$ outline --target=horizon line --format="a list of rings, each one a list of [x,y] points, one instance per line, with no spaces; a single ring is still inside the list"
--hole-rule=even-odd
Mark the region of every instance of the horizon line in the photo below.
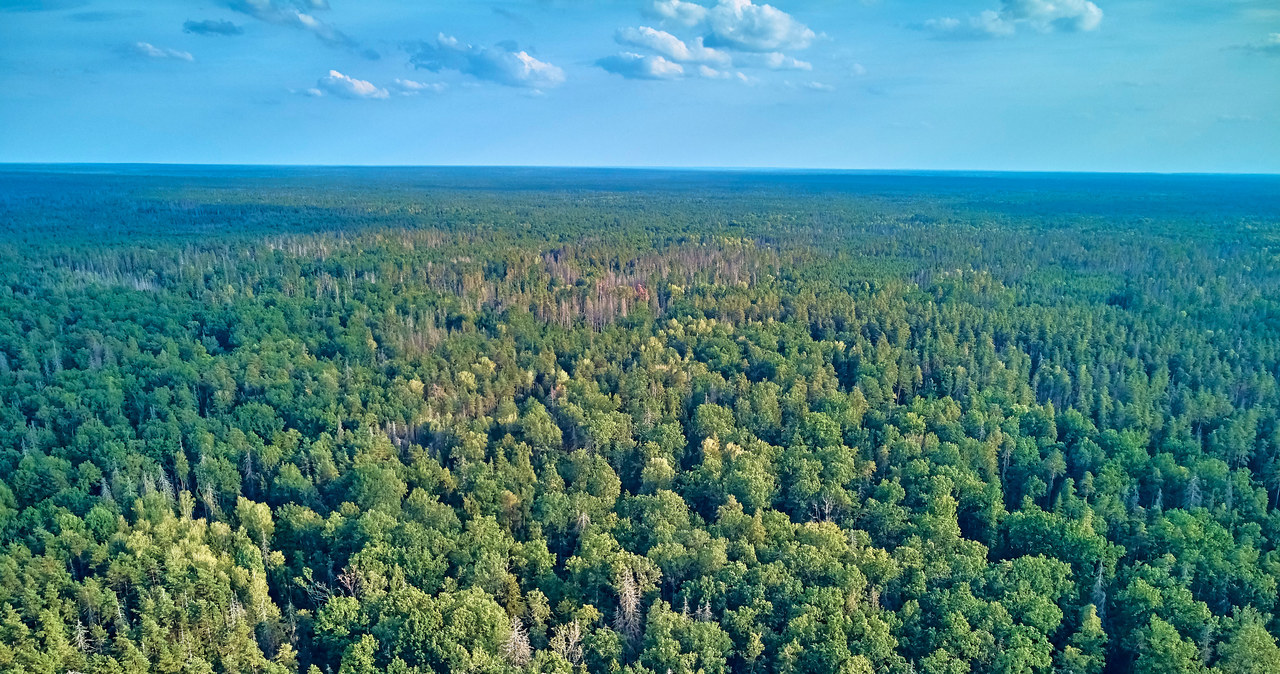
[[[325,169],[454,169],[587,170],[693,172],[756,173],[833,173],[886,174],[1032,174],[1055,175],[1176,176],[1280,177],[1280,173],[1237,171],[1080,170],[1060,169],[1003,169],[981,168],[948,169],[928,168],[859,168],[837,167],[739,166],[592,165],[550,164],[369,164],[170,162],[38,162],[0,161],[0,170],[29,167],[55,168],[127,167],[150,168],[262,168]]]

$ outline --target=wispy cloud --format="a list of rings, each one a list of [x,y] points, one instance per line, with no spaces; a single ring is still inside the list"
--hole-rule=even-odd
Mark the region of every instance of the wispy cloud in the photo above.
[[[189,20],[183,24],[184,32],[205,35],[218,35],[225,36],[238,35],[243,33],[243,28],[233,22],[224,20],[203,20],[201,21]]]
[[[748,67],[779,71],[788,70],[797,70],[810,71],[813,67],[811,63],[786,55],[780,52],[772,52],[770,53],[752,53],[735,55],[733,60],[735,65],[742,67]]]
[[[223,4],[232,10],[272,24],[292,27],[310,32],[325,44],[337,47],[354,48],[359,45],[356,41],[331,25],[316,17],[313,12],[330,9],[327,0],[223,0]],[[373,53],[366,53],[367,56],[374,57]]]
[[[91,11],[79,12],[68,15],[66,18],[79,23],[102,23],[121,20],[143,14],[141,12],[129,11],[103,11]]]
[[[521,14],[502,7],[495,6],[491,8],[495,14],[519,26],[526,28],[532,27],[533,23],[529,18]]]
[[[990,10],[963,19],[948,17],[930,20],[923,24],[923,28],[944,39],[986,39],[1012,36],[1024,27],[1041,33],[1059,32],[1087,32],[1099,29],[1104,15],[1099,6],[1089,0],[1002,0],[1000,11]]]
[[[133,56],[147,59],[162,60],[194,61],[194,56],[189,52],[166,48],[158,47],[150,43],[140,41],[127,46],[124,51]]]
[[[342,98],[355,99],[385,99],[389,97],[389,93],[385,88],[381,88],[368,81],[353,78],[335,70],[330,70],[327,76],[320,78],[317,82],[316,90]]]
[[[531,89],[542,89],[557,86],[565,81],[564,71],[553,64],[537,59],[526,51],[509,44],[492,47],[482,47],[464,43],[452,37],[440,33],[434,41],[418,43],[415,47],[410,59],[415,67],[435,72],[453,70],[476,78],[509,86]]]
[[[88,0],[0,0],[0,11],[28,12],[43,11],[55,11],[75,8],[88,4]]]
[[[1244,50],[1258,54],[1274,56],[1280,56],[1280,33],[1272,33],[1263,40],[1259,42],[1242,46]]]
[[[393,87],[402,95],[408,96],[415,95],[422,93],[438,93],[443,92],[446,88],[446,84],[437,82],[427,83],[406,79],[396,78],[393,83]]]

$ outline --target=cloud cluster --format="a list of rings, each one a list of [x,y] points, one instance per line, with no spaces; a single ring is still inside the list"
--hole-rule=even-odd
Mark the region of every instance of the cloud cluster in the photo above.
[[[539,90],[556,86],[564,82],[565,76],[562,69],[550,63],[542,61],[513,45],[507,44],[490,47],[482,47],[464,43],[452,37],[440,33],[434,41],[415,44],[410,60],[415,67],[435,72],[443,70],[453,70],[481,80],[489,81],[513,87]]]
[[[323,42],[331,46],[353,48],[358,45],[354,40],[329,24],[315,17],[312,12],[329,9],[328,0],[224,0],[224,4],[230,9],[268,23],[296,28],[310,32]]]
[[[645,13],[653,17],[690,28],[703,28],[706,32],[706,43],[711,46],[746,51],[766,52],[807,48],[816,37],[815,32],[785,12],[767,4],[756,4],[751,0],[718,0],[713,7],[683,0],[654,0]]]
[[[342,98],[353,99],[385,99],[389,97],[389,93],[385,88],[381,88],[368,81],[356,79],[346,75],[336,70],[330,70],[328,75],[319,79],[315,89],[308,91],[313,95],[328,94]]]
[[[719,77],[736,76],[728,71],[733,68],[756,68],[772,70],[810,70],[812,65],[783,52],[807,48],[817,36],[814,31],[785,12],[767,4],[756,4],[751,0],[716,0],[716,4],[708,5],[682,0],[653,0],[644,13],[661,21],[665,27],[681,27],[700,34],[685,40],[670,32],[647,26],[620,30],[614,38],[619,44],[649,53],[625,52],[597,61],[597,65],[612,73],[635,79],[675,79],[682,76]],[[748,80],[742,73],[736,73],[739,79]]]
[[[189,52],[172,49],[158,47],[148,42],[136,42],[126,48],[127,52],[134,56],[148,59],[163,60],[176,60],[189,62],[194,61],[194,56]]]
[[[614,37],[619,44],[650,50],[664,58],[677,63],[702,64],[718,67],[728,67],[733,63],[730,55],[726,52],[705,46],[702,36],[686,43],[671,33],[647,27],[621,29]]]
[[[200,21],[188,20],[183,25],[184,32],[205,35],[220,35],[225,36],[238,35],[243,33],[243,29],[239,26],[231,21],[219,20],[206,20]]]
[[[1012,36],[1025,27],[1042,33],[1057,32],[1086,32],[1096,30],[1101,24],[1104,15],[1102,10],[1091,0],[1002,0],[1000,11],[988,10],[965,19],[943,18],[927,21],[923,27],[940,38],[961,39],[986,39]]]

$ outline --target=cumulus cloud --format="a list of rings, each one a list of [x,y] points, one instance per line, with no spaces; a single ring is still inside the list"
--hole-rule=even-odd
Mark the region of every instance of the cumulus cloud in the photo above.
[[[385,99],[389,97],[389,93],[386,89],[378,87],[371,82],[350,77],[335,70],[330,70],[328,75],[319,79],[316,88],[307,92],[313,95],[317,92],[321,92],[348,99]]]
[[[1042,32],[1086,32],[1095,30],[1102,24],[1103,12],[1095,3],[1088,0],[1002,0],[1000,11],[988,10],[965,19],[949,18],[934,19],[924,23],[923,28],[942,38],[959,39],[985,39],[1012,36],[1022,27]]]
[[[733,62],[728,53],[704,46],[703,39],[699,37],[687,43],[670,33],[649,27],[621,29],[614,38],[620,44],[649,50],[673,62],[689,64],[702,64],[719,67],[727,67]]]
[[[714,7],[681,0],[654,0],[645,12],[650,16],[688,27],[703,27],[706,31],[706,45],[744,51],[766,52],[806,48],[816,37],[814,31],[788,14],[768,4],[756,4],[751,0],[718,0]]]
[[[708,8],[700,4],[678,0],[655,0],[647,9],[646,13],[653,17],[690,27],[700,24],[707,18]]]
[[[734,64],[744,67],[751,67],[777,71],[792,70],[810,71],[813,67],[811,63],[788,56],[780,52],[772,52],[761,54],[752,53],[735,55]]]
[[[329,24],[315,17],[312,12],[329,9],[328,0],[224,0],[224,5],[233,10],[265,22],[304,30],[313,34],[321,41],[331,46],[353,48],[358,45],[354,40]]]
[[[205,35],[221,35],[226,36],[243,34],[243,29],[239,26],[231,21],[219,20],[206,20],[200,21],[188,20],[183,24],[184,32]]]
[[[599,60],[597,64],[610,71],[627,77],[649,79],[675,79],[681,77],[700,77],[712,79],[750,79],[734,68],[753,68],[771,70],[812,70],[812,64],[789,55],[784,52],[807,48],[817,36],[814,31],[788,14],[768,4],[757,4],[752,0],[715,0],[714,4],[702,4],[685,0],[650,0],[643,13],[661,20],[664,27],[680,26],[700,35],[687,39],[668,31],[645,26],[620,30],[615,36],[617,42],[643,53],[628,52]]]
[[[804,87],[810,90],[822,92],[831,92],[836,89],[831,85],[815,81],[804,83]]]
[[[653,55],[645,55],[629,52],[603,58],[596,62],[598,66],[611,73],[630,79],[668,80],[682,77],[685,73],[684,67],[661,56]]]
[[[542,61],[513,45],[508,44],[491,47],[481,47],[463,43],[455,38],[440,34],[435,41],[419,43],[410,59],[415,67],[435,72],[443,70],[454,70],[476,78],[514,87],[533,89],[542,89],[556,86],[564,82],[565,76],[562,69],[550,63]]]
[[[442,83],[425,83],[412,80],[396,78],[393,83],[394,88],[402,95],[416,95],[422,93],[440,93],[447,87]]]
[[[706,21],[709,29],[707,44],[713,47],[725,47],[744,51],[765,52],[807,48],[816,36],[812,30],[786,13],[768,4],[755,5],[751,0],[719,0],[718,4],[707,12]]]
[[[194,56],[189,52],[172,49],[158,47],[150,43],[144,42],[136,42],[129,46],[126,51],[135,56],[143,58],[161,60],[177,60],[190,62],[194,60]]]

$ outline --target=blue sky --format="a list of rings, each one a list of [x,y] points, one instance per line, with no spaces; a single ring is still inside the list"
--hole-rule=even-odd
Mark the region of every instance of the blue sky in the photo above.
[[[1280,2],[1273,0],[820,0],[508,0],[500,1],[282,0],[0,0],[0,162],[99,162],[548,165],[1136,171],[1280,172]]]

